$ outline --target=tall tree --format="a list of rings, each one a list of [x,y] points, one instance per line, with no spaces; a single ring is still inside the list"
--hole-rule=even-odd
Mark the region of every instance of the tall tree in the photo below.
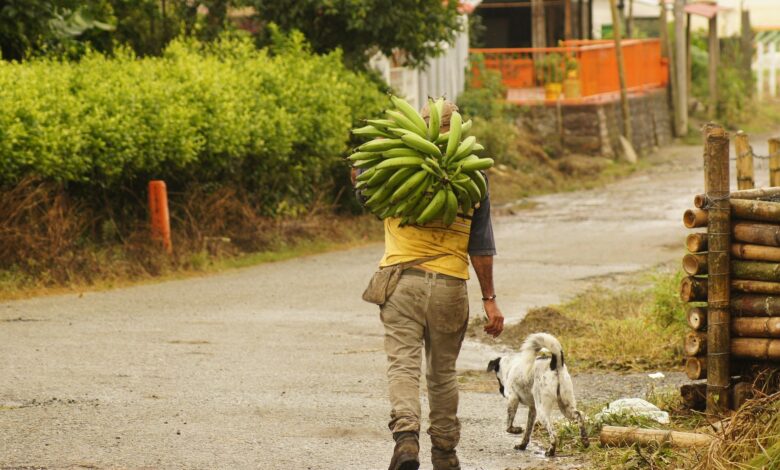
[[[366,61],[368,52],[377,49],[388,55],[399,49],[404,51],[408,65],[421,65],[427,57],[439,54],[444,48],[445,44],[454,40],[456,32],[465,26],[459,19],[456,0],[443,1],[439,0],[247,0],[256,10],[262,21],[275,23],[284,31],[298,29],[304,34],[316,52],[326,52],[339,48],[343,50],[346,62],[355,66],[362,66]]]

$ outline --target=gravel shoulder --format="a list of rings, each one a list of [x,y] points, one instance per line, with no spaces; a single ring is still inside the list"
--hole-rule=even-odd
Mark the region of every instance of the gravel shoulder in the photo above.
[[[258,266],[208,277],[144,285],[113,291],[46,297],[0,304],[0,468],[161,468],[384,469],[391,451],[381,329],[376,308],[362,302],[359,296],[383,249],[377,245]],[[665,148],[667,163],[602,189],[533,198],[535,209],[497,218],[495,226],[499,255],[496,259],[496,283],[502,308],[510,321],[519,321],[529,308],[561,302],[591,284],[614,275],[633,272],[679,258],[684,232],[679,219],[694,193],[702,189],[699,149],[690,147]],[[565,468],[585,465],[575,456],[544,459],[542,448],[534,443],[525,453],[511,449],[516,438],[503,432],[505,402],[479,374],[498,351],[488,345],[467,341],[458,365],[462,378],[461,418],[464,429],[460,451],[465,469]],[[579,400],[605,401],[623,396],[640,396],[649,382],[645,374],[573,373]],[[471,281],[472,315],[480,315],[478,285]],[[423,468],[429,468],[427,440],[423,438]],[[671,386],[683,379],[672,373],[666,379]]]

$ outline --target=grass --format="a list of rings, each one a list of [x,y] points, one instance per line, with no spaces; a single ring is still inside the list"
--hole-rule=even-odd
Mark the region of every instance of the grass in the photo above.
[[[777,132],[780,127],[780,103],[776,100],[766,99],[763,101],[754,100],[753,112],[747,114],[746,119],[738,125],[730,129],[731,131],[742,130],[750,135],[759,135],[773,132]],[[700,130],[702,125],[710,120],[703,114],[701,115],[695,115],[690,117],[689,130],[686,136],[681,139],[684,144],[689,145],[702,145],[702,136]]]
[[[684,304],[678,299],[677,292],[682,274],[678,272],[659,271],[641,275],[618,288],[592,287],[562,305],[532,309],[523,321],[507,326],[497,341],[516,350],[528,334],[538,331],[546,331],[558,337],[576,370],[599,369],[630,371],[643,371],[679,368],[682,355],[682,339],[686,331]],[[484,319],[478,318],[472,322],[469,335],[477,339],[488,339],[480,329]]]
[[[0,301],[14,300],[44,295],[53,295],[87,291],[96,291],[169,280],[182,279],[211,274],[228,270],[245,268],[265,263],[274,262],[332,251],[345,250],[381,240],[382,232],[381,225],[371,216],[332,218],[320,222],[319,234],[305,237],[291,237],[285,241],[280,241],[269,250],[247,253],[214,253],[204,250],[193,251],[180,254],[175,261],[161,262],[162,270],[156,274],[138,273],[129,274],[121,270],[120,265],[134,263],[112,248],[93,248],[94,256],[116,266],[116,272],[94,280],[77,280],[64,285],[51,281],[45,276],[33,277],[17,269],[0,270]]]

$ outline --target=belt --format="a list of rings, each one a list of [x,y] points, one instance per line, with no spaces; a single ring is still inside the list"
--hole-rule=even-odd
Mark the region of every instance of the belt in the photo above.
[[[403,271],[402,275],[408,275],[425,278],[430,277],[447,281],[454,281],[465,282],[465,279],[458,278],[453,276],[435,272],[431,272],[423,270],[416,268],[409,268]]]

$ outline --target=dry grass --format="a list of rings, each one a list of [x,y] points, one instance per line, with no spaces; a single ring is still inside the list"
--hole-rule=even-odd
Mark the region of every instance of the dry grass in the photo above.
[[[207,191],[197,185],[183,193],[169,194],[174,251],[170,257],[150,240],[143,201],[125,205],[122,217],[115,217],[110,209],[97,209],[80,202],[57,184],[28,180],[0,194],[0,300],[89,288],[108,288],[168,276],[182,276],[288,258],[378,240],[381,236],[381,224],[369,216],[335,216],[332,208],[316,203],[303,216],[273,219],[259,215],[261,211],[237,190],[227,188]]]
[[[683,304],[676,297],[679,274],[665,273],[652,274],[650,286],[636,286],[646,282],[644,278],[633,281],[627,286],[611,290],[599,287],[594,287],[577,296],[570,302],[557,306],[531,309],[523,321],[507,326],[497,341],[517,350],[528,333],[546,331],[558,337],[577,369],[600,369],[638,371],[679,368],[682,355],[682,339],[685,333]],[[484,320],[476,319],[470,327],[469,334],[474,339],[487,339],[480,326]]]
[[[697,470],[760,469],[780,468],[780,391],[779,393],[776,372],[767,380],[760,380],[768,377],[759,377],[759,381],[765,386],[754,389],[755,398],[748,401],[728,419],[721,432],[709,447],[708,451],[696,468]],[[771,389],[776,392],[768,395],[761,390]]]

